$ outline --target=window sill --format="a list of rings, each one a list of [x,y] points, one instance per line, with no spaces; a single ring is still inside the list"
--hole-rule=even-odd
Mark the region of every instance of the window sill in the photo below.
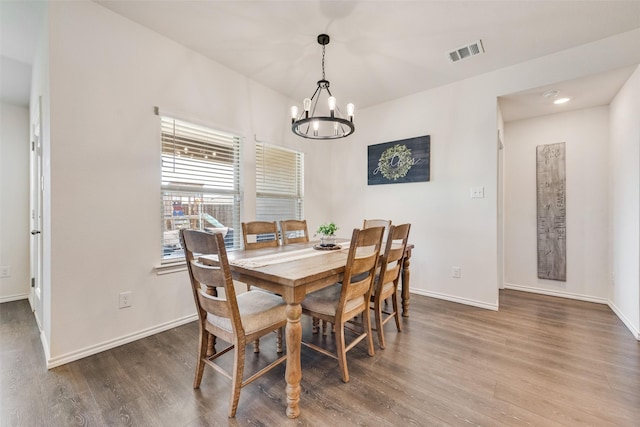
[[[168,274],[185,271],[187,270],[187,266],[185,260],[181,260],[175,261],[168,262],[158,265],[154,267],[157,275],[161,275]]]

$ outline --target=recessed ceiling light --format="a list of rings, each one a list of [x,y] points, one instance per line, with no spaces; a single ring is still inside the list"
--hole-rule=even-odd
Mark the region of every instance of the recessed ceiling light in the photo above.
[[[543,97],[548,98],[554,98],[558,96],[559,92],[558,90],[548,90],[542,93],[542,95]]]
[[[553,101],[555,105],[556,104],[563,104],[569,101],[572,98],[564,97],[562,98],[560,98]]]

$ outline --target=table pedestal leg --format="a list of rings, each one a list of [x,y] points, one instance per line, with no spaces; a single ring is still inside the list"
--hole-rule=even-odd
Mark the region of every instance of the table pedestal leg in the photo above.
[[[288,304],[286,311],[287,316],[286,335],[287,359],[285,377],[286,381],[287,407],[286,413],[289,418],[294,418],[298,417],[300,413],[299,404],[301,388],[300,386],[301,376],[301,350],[302,326],[300,322],[302,309],[300,304]]]
[[[409,303],[410,295],[409,291],[410,269],[409,270],[410,262],[410,252],[409,255],[405,257],[403,261],[402,278],[402,290],[401,294],[402,300],[402,317],[409,317]]]

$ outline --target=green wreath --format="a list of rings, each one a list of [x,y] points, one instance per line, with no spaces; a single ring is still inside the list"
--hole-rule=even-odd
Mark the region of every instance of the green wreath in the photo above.
[[[378,168],[384,177],[390,180],[396,180],[405,177],[413,165],[412,158],[412,152],[404,145],[398,144],[384,151],[380,157],[378,163]]]

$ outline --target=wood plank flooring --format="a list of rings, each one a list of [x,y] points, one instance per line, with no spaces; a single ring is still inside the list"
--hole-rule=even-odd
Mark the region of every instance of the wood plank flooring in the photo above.
[[[337,361],[302,347],[302,415],[294,421],[285,417],[284,366],[279,367],[242,390],[236,419],[227,418],[231,382],[207,367],[200,390],[192,390],[196,349],[197,325],[189,324],[47,371],[35,322],[26,300],[0,304],[0,426],[229,426],[344,426],[351,425],[396,426],[416,425],[423,426],[640,426],[640,345],[607,306],[507,290],[501,292],[499,313],[415,295],[411,299],[411,318],[403,319],[404,331],[398,334],[392,321],[385,326],[387,348],[368,358],[363,342],[347,354],[351,380],[348,384],[341,383]],[[259,356],[248,350],[246,372],[275,358],[275,336],[263,339]],[[304,319],[304,338],[333,346],[333,336],[311,335],[309,319]]]

